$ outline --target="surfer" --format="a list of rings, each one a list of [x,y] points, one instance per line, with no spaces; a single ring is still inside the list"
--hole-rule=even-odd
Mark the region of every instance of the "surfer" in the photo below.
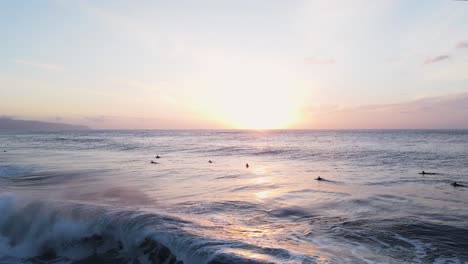
[[[418,174],[425,175],[435,175],[438,173],[434,173],[422,171],[422,172]]]
[[[208,162],[209,163],[211,163],[209,164],[213,163],[210,159]]]
[[[158,162],[152,161],[149,163],[154,164],[158,164]]]
[[[454,187],[465,187],[465,185],[461,184],[456,183],[458,182],[454,182],[450,184]]]
[[[249,164],[247,162],[245,166],[247,168],[249,168]]]
[[[325,180],[319,176],[314,180],[320,181]]]
[[[159,159],[161,157],[158,155],[157,154],[156,159]]]

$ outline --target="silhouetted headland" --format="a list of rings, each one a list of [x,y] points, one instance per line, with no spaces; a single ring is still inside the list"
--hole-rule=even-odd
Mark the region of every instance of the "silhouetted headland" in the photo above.
[[[90,128],[88,127],[79,125],[75,125],[60,123],[43,122],[39,121],[25,120],[17,120],[9,118],[0,117],[0,130],[86,130]]]

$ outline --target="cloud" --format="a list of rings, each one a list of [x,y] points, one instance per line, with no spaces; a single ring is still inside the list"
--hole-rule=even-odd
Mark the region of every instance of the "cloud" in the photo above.
[[[194,117],[190,118],[182,118],[174,119],[162,118],[134,117],[128,116],[96,115],[92,116],[81,117],[78,119],[70,119],[71,122],[88,126],[94,129],[188,129],[213,128],[218,129],[223,128],[221,123],[210,120],[201,119]]]
[[[443,54],[445,55],[441,55],[427,59],[424,63],[425,64],[430,64],[439,62],[450,59],[451,56],[448,54]]]
[[[304,59],[307,64],[320,65],[325,65],[334,64],[337,62],[333,59],[328,58],[312,57],[308,57]]]
[[[468,116],[468,92],[465,93],[432,97],[428,97],[406,102],[391,104],[367,105],[356,107],[338,107],[335,109],[322,111],[322,109],[310,108],[307,115],[310,122],[307,127],[312,128],[347,129],[415,129],[419,128],[428,129],[464,129],[468,128],[468,121],[465,116]]]
[[[456,46],[457,49],[463,49],[468,48],[468,41],[461,41],[463,42],[459,42]]]
[[[40,69],[45,70],[52,70],[56,71],[59,70],[63,70],[63,67],[58,65],[52,64],[41,63],[25,60],[20,59],[16,59],[12,61],[17,64],[25,65]]]

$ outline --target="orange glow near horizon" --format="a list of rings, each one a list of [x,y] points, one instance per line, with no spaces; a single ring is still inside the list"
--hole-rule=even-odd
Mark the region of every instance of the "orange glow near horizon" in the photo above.
[[[285,109],[277,108],[273,105],[269,105],[265,107],[265,105],[260,105],[256,106],[248,107],[243,107],[240,111],[228,113],[227,121],[229,125],[233,126],[234,128],[243,129],[263,130],[272,129],[283,129],[287,128],[295,122],[295,118],[293,114],[289,111]]]
[[[226,128],[262,130],[271,129],[286,129],[301,122],[301,110],[308,93],[306,86],[300,79],[295,72],[274,61],[242,56],[242,54],[227,54],[221,52],[209,51],[203,57],[203,64],[199,67],[201,72],[190,85],[195,93],[190,94],[192,101],[197,103],[191,105],[193,110],[205,118],[223,124]]]
[[[237,129],[267,130],[268,129],[284,129],[289,128],[300,121],[300,105],[292,98],[290,94],[278,93],[261,90],[259,91],[246,91],[236,94],[232,94],[217,98],[218,102],[210,105],[217,111],[212,111],[214,119],[224,123],[227,127]]]

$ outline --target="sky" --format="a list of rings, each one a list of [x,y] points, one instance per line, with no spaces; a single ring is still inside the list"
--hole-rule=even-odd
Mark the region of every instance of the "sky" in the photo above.
[[[221,128],[260,129],[277,128],[316,129],[389,128],[468,128],[468,1],[442,0],[409,1],[387,0],[319,1],[281,0],[113,1],[75,1],[71,0],[15,1],[0,0],[0,115],[14,118],[79,124],[98,129],[200,129]]]

